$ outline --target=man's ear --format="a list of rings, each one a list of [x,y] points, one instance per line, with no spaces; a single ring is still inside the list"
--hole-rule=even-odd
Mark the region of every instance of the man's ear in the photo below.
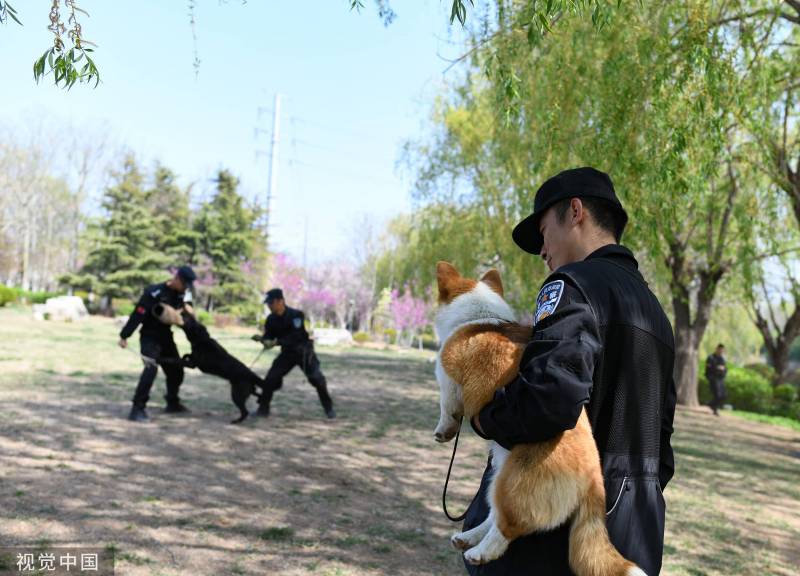
[[[454,286],[461,277],[456,268],[450,263],[441,260],[437,264],[437,281],[439,296],[439,303],[449,302],[452,298]]]
[[[503,297],[504,293],[504,290],[499,272],[495,269],[489,269],[479,280],[487,285],[500,296]]]
[[[582,201],[580,198],[572,198],[570,204],[570,218],[573,223],[577,224],[585,220],[587,212],[586,211]]]

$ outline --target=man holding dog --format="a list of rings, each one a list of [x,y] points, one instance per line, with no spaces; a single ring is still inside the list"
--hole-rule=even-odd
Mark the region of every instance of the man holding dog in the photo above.
[[[328,392],[326,380],[321,370],[319,360],[314,351],[312,342],[305,328],[304,315],[302,311],[286,306],[282,290],[277,287],[268,291],[264,300],[271,312],[265,323],[263,335],[257,335],[252,338],[260,342],[267,348],[281,345],[281,352],[274,360],[266,376],[263,391],[259,401],[258,415],[266,417],[270,412],[270,405],[273,393],[282,387],[283,379],[295,366],[299,366],[312,386],[316,389],[321,403],[326,415],[329,419],[334,419],[336,415],[331,397]]]
[[[583,408],[587,411],[601,458],[606,491],[607,523],[610,538],[619,551],[651,576],[656,576],[661,569],[665,514],[662,491],[675,471],[670,441],[676,398],[673,379],[674,343],[672,329],[666,315],[639,272],[637,261],[628,249],[618,244],[628,220],[608,175],[589,167],[567,170],[547,180],[535,194],[533,213],[516,225],[512,238],[522,250],[542,257],[551,272],[537,298],[532,339],[523,354],[518,377],[498,393],[471,423],[478,433],[510,449],[516,444],[545,441],[574,427]],[[516,539],[502,557],[480,567],[466,566],[470,574],[514,576],[569,576],[568,551],[569,525]],[[480,524],[488,514],[486,496],[490,481],[487,467],[478,494],[468,510],[464,530]]]
[[[127,348],[127,340],[140,324],[140,345],[141,355],[145,365],[137,386],[133,399],[133,405],[129,415],[129,421],[144,422],[149,419],[146,410],[149,394],[160,365],[165,374],[167,393],[165,397],[167,402],[165,413],[180,413],[189,411],[181,402],[178,394],[184,375],[179,353],[172,336],[171,326],[163,323],[152,314],[153,307],[159,304],[166,304],[176,309],[182,308],[187,295],[191,294],[191,288],[196,276],[191,266],[181,266],[169,281],[147,287],[120,333],[119,347]]]

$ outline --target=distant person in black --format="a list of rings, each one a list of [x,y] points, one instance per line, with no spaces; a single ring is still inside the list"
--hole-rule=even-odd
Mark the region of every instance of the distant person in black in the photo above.
[[[331,419],[337,417],[328,391],[325,377],[321,372],[320,363],[314,351],[312,342],[305,328],[303,312],[286,306],[282,290],[276,288],[268,291],[264,302],[268,305],[271,313],[266,320],[263,335],[257,335],[252,338],[261,342],[267,349],[280,344],[281,350],[267,373],[257,415],[268,416],[270,412],[270,404],[273,393],[282,387],[283,379],[295,366],[299,366],[312,386],[316,388],[321,403],[327,417]]]
[[[133,312],[120,333],[119,347],[127,348],[127,340],[141,323],[140,342],[140,350],[145,366],[139,380],[133,399],[133,404],[129,417],[130,421],[143,422],[148,420],[146,406],[152,386],[160,365],[166,376],[167,402],[165,413],[175,413],[188,412],[187,408],[181,403],[178,394],[184,375],[179,353],[172,336],[171,326],[160,321],[152,314],[152,308],[159,303],[167,304],[176,309],[182,308],[185,302],[191,302],[191,289],[196,276],[191,267],[182,265],[177,271],[173,278],[163,283],[153,285],[146,288]]]
[[[714,353],[708,356],[706,363],[705,374],[709,384],[712,394],[712,400],[709,406],[715,415],[719,415],[718,410],[721,408],[726,397],[725,380],[727,372],[726,362],[724,356],[724,345],[720,343],[716,348]]]

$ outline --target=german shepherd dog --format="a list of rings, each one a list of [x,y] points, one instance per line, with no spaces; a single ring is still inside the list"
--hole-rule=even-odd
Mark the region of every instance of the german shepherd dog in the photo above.
[[[571,524],[569,539],[569,564],[576,576],[646,576],[637,566],[620,555],[609,539],[605,522],[605,492],[599,456],[585,409],[575,427],[548,441],[516,445],[509,451],[492,441],[492,479],[488,495],[490,514],[481,525],[452,537],[451,542],[472,565],[484,564],[502,556],[512,540],[534,532],[551,530],[567,522]],[[522,354],[531,336],[531,327],[516,323],[514,313],[503,298],[503,287],[498,271],[490,270],[478,281],[462,277],[450,263],[438,262],[437,269],[439,301],[435,327],[442,344],[436,363],[436,375],[440,388],[440,418],[434,436],[438,442],[447,442],[456,435],[461,417],[471,418],[493,399],[495,391],[510,383],[517,375]]]
[[[255,388],[263,388],[264,381],[243,363],[229,353],[215,340],[211,338],[206,328],[196,319],[190,305],[179,311],[166,304],[157,304],[153,309],[153,313],[162,323],[181,326],[191,346],[191,354],[183,355],[182,362],[185,367],[197,368],[202,372],[220,377],[230,382],[232,401],[240,411],[240,417],[231,421],[232,425],[240,423],[248,417],[246,402],[250,395],[259,395]]]

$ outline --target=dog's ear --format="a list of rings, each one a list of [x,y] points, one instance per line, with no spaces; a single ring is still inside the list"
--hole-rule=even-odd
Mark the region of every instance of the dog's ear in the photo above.
[[[499,272],[495,269],[489,269],[479,280],[484,283],[490,287],[495,292],[502,297],[504,296],[504,289]]]
[[[461,277],[456,268],[450,263],[440,260],[437,264],[437,281],[439,296],[439,302],[444,303],[449,302],[453,297],[453,290]]]

